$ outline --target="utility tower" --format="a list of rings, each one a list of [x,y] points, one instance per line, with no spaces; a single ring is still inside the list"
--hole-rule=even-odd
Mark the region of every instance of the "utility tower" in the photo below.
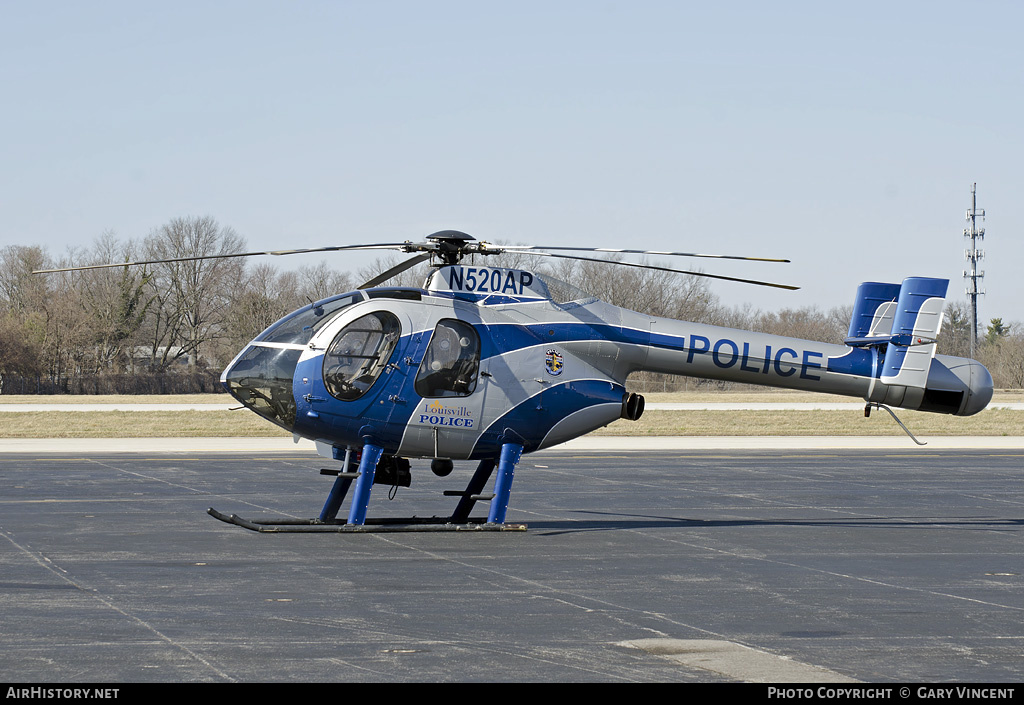
[[[968,280],[968,285],[966,291],[971,303],[971,324],[970,355],[973,359],[976,355],[978,331],[977,302],[979,295],[986,293],[979,289],[978,283],[984,276],[984,272],[978,270],[978,260],[984,257],[984,252],[978,249],[978,241],[984,239],[985,229],[977,227],[977,218],[985,218],[985,211],[976,209],[976,183],[971,186],[971,208],[967,211],[966,218],[969,223],[969,227],[964,229],[964,238],[970,238],[970,248],[966,252],[966,258],[969,263],[970,269],[964,271],[964,278]]]

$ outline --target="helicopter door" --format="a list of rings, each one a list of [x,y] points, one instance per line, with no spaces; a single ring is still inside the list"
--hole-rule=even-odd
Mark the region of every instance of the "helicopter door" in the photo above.
[[[356,429],[363,425],[377,425],[381,431],[388,429],[393,416],[405,408],[403,422],[408,415],[407,401],[402,397],[403,386],[411,370],[397,362],[406,354],[407,344],[401,337],[402,326],[397,315],[387,310],[378,310],[355,319],[340,329],[325,350],[322,363],[322,381],[324,390],[330,395],[328,399],[318,399],[314,410],[336,427],[340,424]]]
[[[443,319],[438,323],[419,367],[415,381],[415,391],[423,398],[467,397],[476,390],[480,363],[480,337],[471,325],[456,319]]]
[[[401,328],[397,316],[387,311],[378,311],[358,318],[340,331],[325,352],[323,367],[323,378],[326,389],[334,397],[342,401],[355,401],[367,393],[384,371],[400,337]]]
[[[411,420],[411,432],[422,452],[440,457],[464,457],[471,451],[479,431],[480,414],[483,408],[482,389],[477,393],[480,382],[481,343],[479,335],[472,325],[456,319],[443,319],[438,322],[425,349],[414,380],[415,393],[422,399],[416,413]]]

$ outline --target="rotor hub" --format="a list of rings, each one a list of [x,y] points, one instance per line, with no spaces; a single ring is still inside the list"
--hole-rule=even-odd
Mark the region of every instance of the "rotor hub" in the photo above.
[[[459,263],[464,255],[470,251],[471,243],[476,239],[464,232],[453,230],[442,230],[427,236],[426,239],[437,243],[436,254],[445,265],[455,265]]]

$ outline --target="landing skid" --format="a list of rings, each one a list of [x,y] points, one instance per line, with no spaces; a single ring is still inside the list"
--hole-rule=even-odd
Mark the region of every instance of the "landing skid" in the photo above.
[[[469,520],[463,523],[457,523],[448,518],[421,518],[417,517],[399,518],[366,519],[364,524],[351,524],[339,521],[325,522],[319,519],[302,519],[282,518],[251,520],[232,514],[228,515],[211,508],[207,512],[216,519],[260,533],[374,533],[417,532],[474,531],[527,531],[527,524],[490,523],[483,520]]]
[[[505,519],[514,469],[522,454],[522,444],[504,443],[499,458],[482,460],[465,490],[444,492],[444,496],[456,496],[460,499],[451,517],[367,518],[366,514],[371,489],[383,449],[368,443],[363,447],[357,471],[351,472],[351,451],[346,453],[341,471],[321,470],[322,474],[333,475],[337,478],[320,515],[317,519],[299,519],[286,517],[251,520],[209,508],[207,513],[219,520],[260,533],[343,533],[477,531],[526,531],[527,524],[506,524]],[[353,483],[355,490],[347,522],[339,519],[336,514]],[[491,502],[487,519],[471,519],[469,515],[478,501]],[[480,494],[496,467],[498,471],[493,495]],[[405,474],[409,470],[405,462]]]

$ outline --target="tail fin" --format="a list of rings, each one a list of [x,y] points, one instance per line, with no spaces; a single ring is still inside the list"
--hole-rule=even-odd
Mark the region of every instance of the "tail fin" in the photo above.
[[[917,277],[905,279],[901,285],[875,282],[866,282],[859,286],[846,344],[857,347],[886,347],[880,377],[883,383],[925,389],[932,360],[936,350],[936,340],[941,326],[948,280]]]
[[[925,389],[932,360],[936,351],[936,340],[940,330],[948,284],[948,280],[916,277],[906,279],[901,286],[894,317],[890,340],[887,346],[881,376],[881,382]]]
[[[892,323],[895,306],[901,288],[899,284],[872,282],[864,282],[859,286],[846,342],[850,346],[858,342],[865,344],[881,342],[887,342],[892,329]]]

